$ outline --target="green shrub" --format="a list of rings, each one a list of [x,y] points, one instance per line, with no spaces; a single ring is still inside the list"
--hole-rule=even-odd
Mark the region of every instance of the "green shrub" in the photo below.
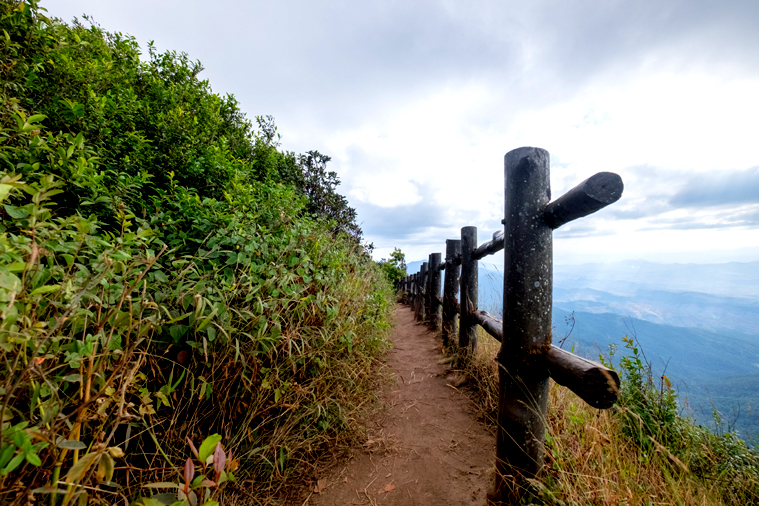
[[[202,67],[183,54],[150,52],[150,61],[142,62],[134,39],[77,24],[71,27],[44,16],[37,0],[0,2],[0,55],[7,64],[0,69],[0,205],[0,502],[22,504],[36,494],[51,494],[51,504],[77,501],[122,502],[151,495],[139,487],[148,482],[180,483],[189,454],[185,438],[200,441],[210,434],[220,434],[228,461],[241,481],[256,481],[259,496],[277,492],[287,478],[355,432],[357,414],[371,397],[373,364],[385,348],[392,288],[365,254],[345,200],[335,193],[336,177],[322,171],[306,178],[300,157],[278,150],[278,135],[271,117],[257,118],[259,133],[254,131],[232,97],[220,98],[196,75]],[[211,502],[221,493],[199,483],[191,486]],[[228,493],[251,495],[251,488],[228,483]],[[304,191],[306,179],[313,190],[325,183],[324,193]]]
[[[656,452],[669,456],[670,472],[674,474],[688,473],[717,490],[726,503],[737,504],[759,503],[759,453],[731,432],[714,433],[706,427],[696,425],[693,421],[678,414],[677,395],[667,377],[663,375],[656,382],[651,368],[635,340],[626,336],[623,340],[624,346],[631,353],[620,359],[622,385],[616,409],[622,421],[623,432],[633,441],[640,450],[639,458],[647,460]],[[715,421],[718,428],[722,426],[720,415],[715,410]]]

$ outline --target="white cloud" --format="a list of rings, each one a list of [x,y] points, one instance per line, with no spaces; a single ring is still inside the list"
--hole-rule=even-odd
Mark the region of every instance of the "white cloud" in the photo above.
[[[67,19],[87,11],[107,29],[132,33],[142,43],[155,38],[158,48],[184,50],[202,61],[215,91],[234,92],[249,115],[272,114],[278,121],[285,148],[301,152],[314,148],[333,157],[331,167],[343,180],[342,190],[358,210],[367,239],[378,245],[377,256],[386,256],[398,245],[413,259],[444,248],[444,239],[457,236],[461,225],[478,225],[482,241],[498,228],[503,211],[503,155],[524,144],[545,148],[551,153],[553,191],[555,198],[598,170],[617,171],[626,183],[623,199],[598,215],[585,218],[556,235],[556,258],[599,260],[627,257],[689,256],[703,261],[758,257],[756,220],[749,202],[694,210],[676,203],[675,195],[716,174],[745,170],[759,165],[756,151],[759,77],[759,2],[748,0],[725,2],[670,0],[643,2],[476,1],[465,4],[446,0],[361,2],[336,1],[218,2],[212,7],[200,0],[109,2],[90,0],[59,0],[47,6],[52,14]]]

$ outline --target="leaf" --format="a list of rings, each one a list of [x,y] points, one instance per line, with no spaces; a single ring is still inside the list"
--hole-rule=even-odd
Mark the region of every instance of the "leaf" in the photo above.
[[[162,505],[183,506],[189,506],[186,501],[177,501],[177,494],[173,493],[161,493],[152,495],[152,499],[159,501]]]
[[[144,497],[139,499],[135,502],[139,505],[144,506],[164,506],[164,504],[152,498],[148,498]]]
[[[70,483],[78,482],[82,479],[89,469],[94,463],[98,456],[98,453],[87,453],[79,459],[80,460],[70,468],[66,476],[66,481]]]
[[[15,262],[8,264],[5,266],[8,271],[12,273],[16,273],[24,271],[26,267],[26,263],[24,262]]]
[[[165,488],[172,488],[176,489],[180,488],[180,485],[176,483],[168,482],[155,482],[157,483],[152,483],[143,485],[143,487],[148,488],[154,489]]]
[[[20,453],[14,457],[8,464],[4,469],[0,470],[0,476],[4,476],[11,472],[23,462],[24,458],[24,453]]]
[[[180,341],[180,339],[188,332],[189,327],[185,325],[181,325],[177,324],[170,327],[169,332],[173,339],[175,343]]]
[[[125,454],[123,450],[119,447],[118,446],[108,447],[108,453],[109,451],[111,457],[116,458],[122,458]]]
[[[114,462],[109,453],[104,453],[98,463],[98,469],[96,473],[96,478],[99,483],[104,481],[109,482],[111,481],[113,476],[114,470]]]
[[[184,476],[185,483],[189,484],[192,480],[194,476],[195,472],[195,467],[193,462],[191,458],[188,458],[185,463],[184,472]]]
[[[122,261],[127,261],[131,259],[131,255],[129,253],[122,251],[115,251],[110,254],[111,258]]]
[[[45,487],[40,487],[32,490],[33,493],[44,494],[51,494],[49,493],[58,494],[66,494],[67,492],[66,490],[60,489],[53,487],[47,486],[43,486]]]
[[[39,467],[41,464],[41,459],[34,453],[26,453],[25,456],[27,462],[35,466]]]
[[[9,192],[13,189],[13,185],[4,184],[0,184],[0,202],[1,202],[8,196]]]
[[[7,445],[3,447],[1,452],[0,450],[0,470],[2,470],[6,464],[10,461],[16,450],[15,445]]]
[[[61,288],[59,284],[54,284],[56,285],[44,285],[33,290],[30,295],[35,295],[48,293],[57,291]]]
[[[196,458],[199,458],[197,449],[192,441],[189,437],[186,437],[186,439],[192,451]]]
[[[226,455],[221,444],[222,443],[217,443],[216,447],[213,454],[213,467],[217,474],[221,474],[225,466],[226,460]]]
[[[41,121],[47,118],[47,116],[43,114],[34,114],[26,119],[27,124],[28,123],[33,123]]]
[[[26,218],[29,214],[29,210],[23,207],[17,207],[9,205],[4,206],[6,212],[11,218],[16,219],[21,219]]]
[[[215,449],[217,444],[221,441],[222,437],[218,434],[213,434],[205,439],[201,445],[198,452],[198,457],[201,462],[205,463],[208,458],[212,453]]]

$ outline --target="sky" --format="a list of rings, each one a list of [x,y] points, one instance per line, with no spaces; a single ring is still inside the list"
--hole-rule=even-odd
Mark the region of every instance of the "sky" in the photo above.
[[[375,244],[375,258],[386,257],[398,246],[411,261],[445,250],[445,240],[458,238],[462,226],[476,226],[482,243],[503,226],[504,154],[520,146],[537,146],[550,152],[552,195],[556,198],[598,171],[618,172],[626,187],[621,201],[554,231],[555,263],[609,262],[633,258],[659,262],[704,263],[759,261],[759,0],[704,1],[696,0],[621,1],[393,0],[335,1],[55,0],[42,3],[50,15],[69,21],[86,13],[105,30],[133,35],[144,49],[151,39],[159,50],[185,52],[205,66],[201,74],[218,94],[234,94],[249,117],[272,114],[282,135],[282,148],[299,153],[315,149],[332,157],[329,167],[340,175],[342,192],[357,211],[366,241]]]

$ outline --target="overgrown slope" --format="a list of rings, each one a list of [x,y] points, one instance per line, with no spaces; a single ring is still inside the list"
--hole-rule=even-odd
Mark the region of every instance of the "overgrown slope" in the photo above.
[[[0,199],[3,205],[0,238],[0,503],[23,504],[36,495],[52,504],[125,503],[156,493],[155,500],[213,505],[219,498],[242,494],[246,502],[263,501],[279,490],[287,477],[308,471],[308,463],[352,433],[358,410],[368,401],[374,360],[385,348],[390,286],[365,251],[353,211],[336,191],[339,180],[325,168],[329,158],[315,151],[302,155],[281,151],[272,118],[258,118],[256,131],[231,96],[219,97],[197,76],[203,68],[185,55],[149,49],[149,61],[143,61],[137,43],[128,36],[48,19],[35,0],[0,3],[0,76]],[[151,490],[141,486],[155,481],[168,483]]]
[[[595,410],[566,388],[551,383],[546,435],[546,455],[544,473],[534,484],[534,503],[548,505],[692,505],[759,504],[759,454],[731,432],[715,433],[678,414],[676,395],[666,376],[655,378],[637,343],[625,336],[623,352],[618,352],[622,385],[618,403],[610,410]],[[493,359],[500,344],[480,328],[478,349],[466,371],[473,386],[473,398],[490,424],[497,418],[497,365]]]

